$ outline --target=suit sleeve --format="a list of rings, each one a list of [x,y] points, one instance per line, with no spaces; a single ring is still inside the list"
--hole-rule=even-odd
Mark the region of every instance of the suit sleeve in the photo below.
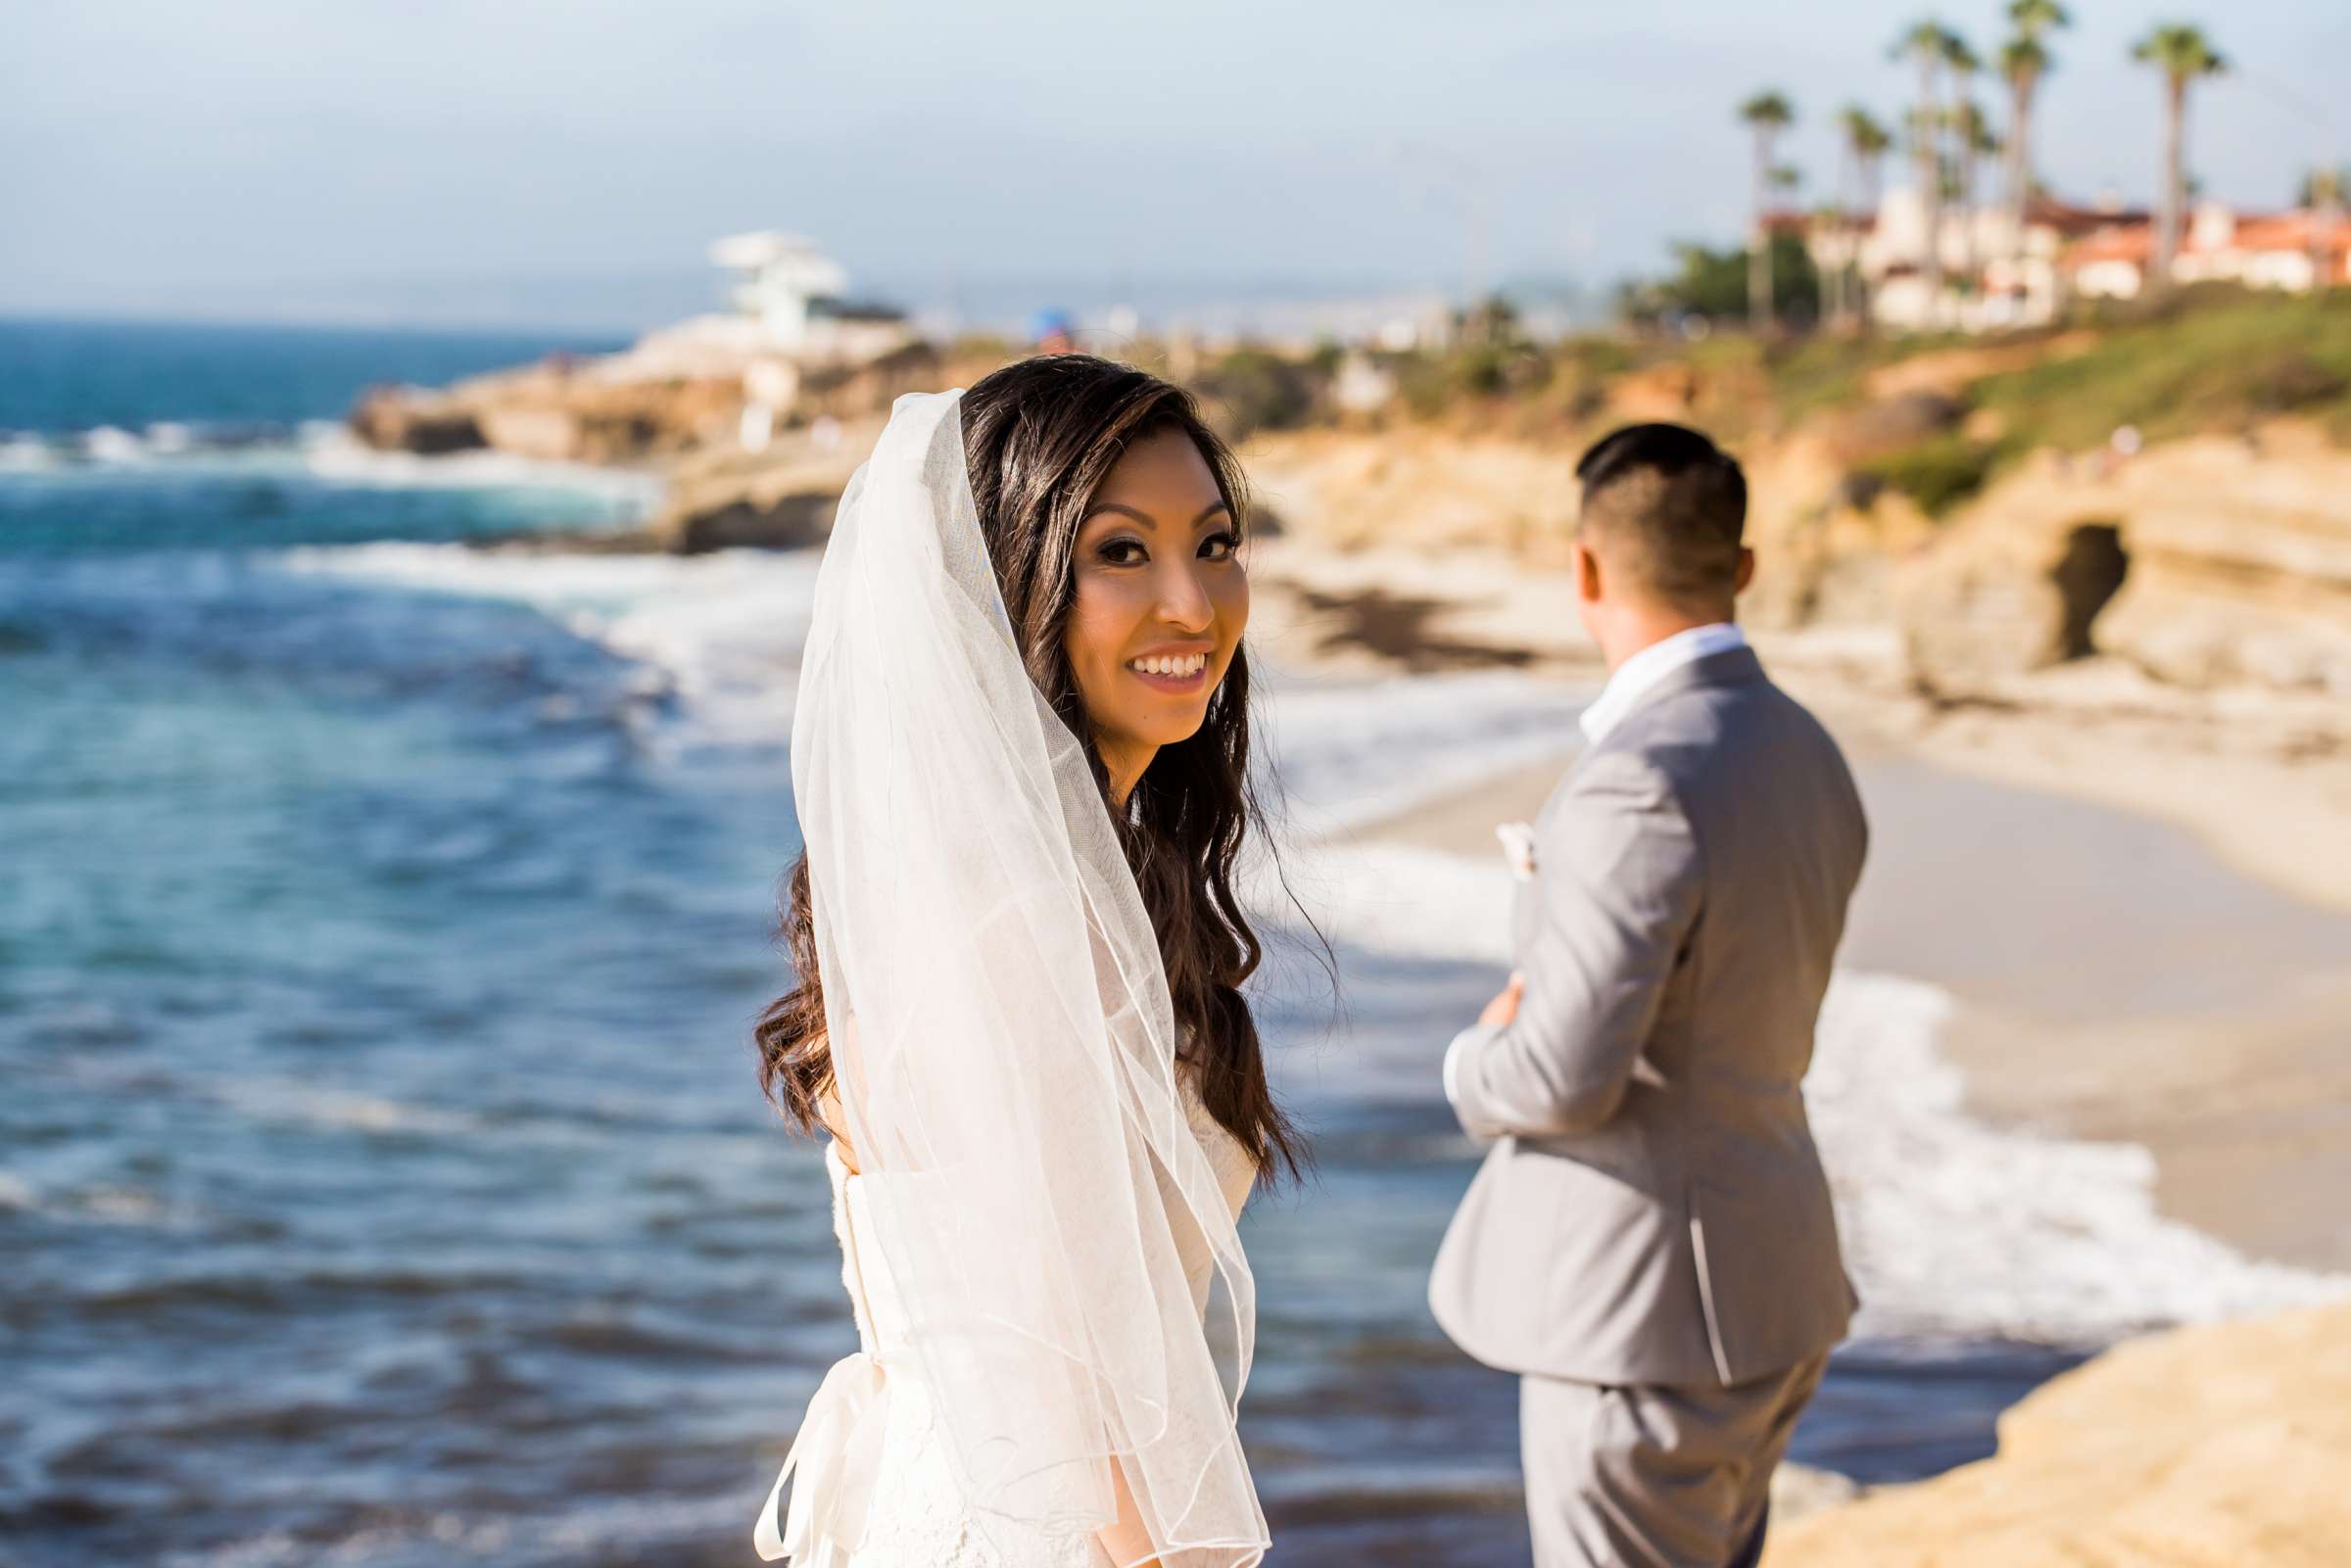
[[[1474,1136],[1563,1136],[1596,1129],[1615,1115],[1655,1022],[1663,991],[1699,917],[1703,883],[1699,844],[1670,784],[1655,766],[1635,753],[1601,753],[1588,758],[1539,830],[1536,918],[1518,959],[1527,983],[1517,1017],[1508,1027],[1465,1030],[1448,1054],[1449,1090],[1463,1126]]]

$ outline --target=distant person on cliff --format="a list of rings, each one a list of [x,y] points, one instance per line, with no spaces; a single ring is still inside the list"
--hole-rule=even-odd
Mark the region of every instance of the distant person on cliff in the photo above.
[[[1062,355],[1076,353],[1078,349],[1076,324],[1068,313],[1060,309],[1046,309],[1036,313],[1028,324],[1033,353],[1040,355]]]
[[[1771,683],[1733,617],[1754,564],[1742,540],[1747,494],[1740,466],[1695,430],[1655,423],[1619,430],[1584,454],[1576,561],[1578,610],[1611,674],[1580,721],[1588,744],[1531,829],[1503,830],[1514,852],[1516,974],[1444,1056],[1443,1086],[1465,1130],[1494,1144],[1444,1239],[1430,1288],[1437,1321],[1474,1358],[1520,1375],[1522,1458],[1537,1568],[1746,1568],[1760,1557],[1771,1476],[1855,1306],[1799,1085],[1867,841],[1862,807],[1840,749],[1810,714]]]

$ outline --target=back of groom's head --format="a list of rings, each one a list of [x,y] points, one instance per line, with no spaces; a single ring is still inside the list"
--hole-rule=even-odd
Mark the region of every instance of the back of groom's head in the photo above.
[[[1645,596],[1680,609],[1706,609],[1729,605],[1741,586],[1747,485],[1740,465],[1700,432],[1670,423],[1647,423],[1620,428],[1586,451],[1576,469],[1582,488],[1579,539],[1614,574]]]

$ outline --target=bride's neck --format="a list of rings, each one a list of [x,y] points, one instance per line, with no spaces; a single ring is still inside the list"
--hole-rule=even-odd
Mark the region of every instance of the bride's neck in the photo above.
[[[1121,748],[1097,736],[1096,746],[1108,776],[1109,799],[1115,811],[1124,814],[1134,789],[1156,754],[1156,747],[1136,748]]]

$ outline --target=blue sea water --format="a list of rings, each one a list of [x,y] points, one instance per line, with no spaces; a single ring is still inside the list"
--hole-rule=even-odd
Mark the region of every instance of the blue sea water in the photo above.
[[[531,604],[299,569],[293,550],[627,523],[641,499],[594,477],[364,459],[324,429],[370,381],[445,379],[584,343],[381,333],[0,322],[0,1564],[744,1564],[751,1516],[816,1377],[851,1341],[819,1166],[758,1102],[745,1026],[786,975],[767,942],[776,875],[796,848],[782,747],[770,738],[678,744],[678,695],[659,676]],[[1306,1189],[1256,1206],[1247,1226],[1264,1317],[1245,1423],[1285,1562],[1490,1563],[1521,1561],[1512,1385],[1446,1348],[1420,1299],[1425,1266],[1472,1158],[1441,1108],[1316,1069],[1337,1051],[1421,1050],[1481,1001],[1493,977],[1476,967],[1344,953],[1346,1031],[1312,985],[1269,993],[1262,1005],[1320,1168]],[[2068,1356],[1994,1344],[1927,1354],[1880,1345],[1844,1355],[1798,1441],[1798,1456],[1871,1479],[1922,1474],[1988,1451],[1991,1415]]]

